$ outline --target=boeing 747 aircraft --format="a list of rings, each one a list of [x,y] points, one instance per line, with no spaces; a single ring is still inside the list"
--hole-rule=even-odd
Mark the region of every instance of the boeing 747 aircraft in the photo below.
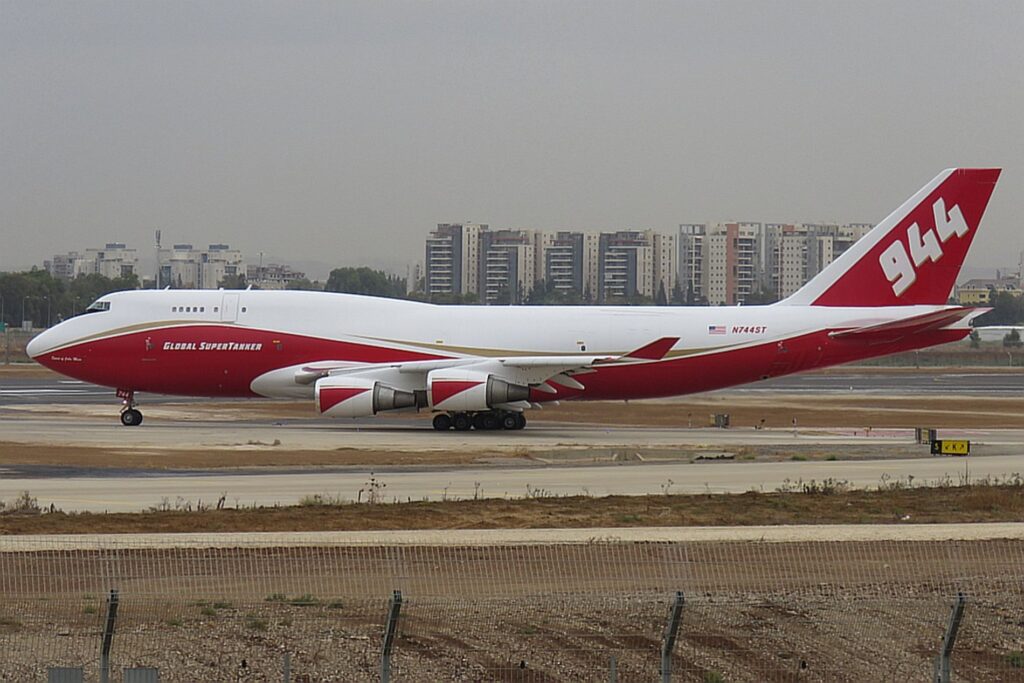
[[[135,399],[136,392],[222,397],[261,397],[307,399],[321,415],[360,418],[391,410],[432,409],[434,429],[522,429],[525,410],[546,402],[664,397],[718,389],[783,375],[960,340],[970,333],[969,320],[984,311],[946,303],[998,179],[1000,169],[951,169],[942,172],[796,293],[768,306],[640,307],[447,306],[343,294],[297,291],[144,290],[120,292],[100,297],[86,312],[48,329],[29,342],[28,354],[39,363],[69,377],[113,388],[122,400],[121,423],[137,426],[143,421]]]

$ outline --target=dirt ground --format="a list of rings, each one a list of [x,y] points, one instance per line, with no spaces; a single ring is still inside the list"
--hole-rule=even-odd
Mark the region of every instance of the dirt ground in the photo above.
[[[94,676],[109,587],[117,586],[120,604],[112,653],[112,667],[155,666],[167,681],[279,681],[283,654],[289,653],[294,681],[377,681],[382,638],[392,589],[403,591],[392,663],[396,681],[559,681],[606,680],[614,656],[620,681],[657,680],[662,635],[676,590],[684,596],[679,637],[672,655],[673,681],[819,681],[928,680],[957,590],[969,596],[953,661],[958,680],[1013,681],[1024,678],[1020,653],[1024,635],[1019,570],[1024,544],[1015,540],[955,544],[884,542],[606,544],[471,548],[221,548],[150,551],[124,549],[0,554],[5,581],[0,616],[0,680],[40,680],[47,664],[84,664]]]
[[[492,529],[678,526],[730,526],[800,524],[888,524],[1010,522],[1024,521],[1024,484],[1015,479],[1014,484],[907,488],[899,483],[888,490],[848,491],[835,482],[810,482],[794,485],[795,492],[750,492],[738,495],[671,495],[592,497],[555,497],[376,504],[335,503],[313,497],[303,506],[192,511],[167,510],[142,513],[96,514],[92,513],[0,514],[0,534],[129,533],[343,531],[437,529]]]

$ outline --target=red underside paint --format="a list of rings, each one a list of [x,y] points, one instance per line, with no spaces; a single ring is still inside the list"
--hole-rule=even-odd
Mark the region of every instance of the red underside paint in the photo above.
[[[96,384],[135,391],[202,396],[254,396],[249,387],[255,377],[282,367],[322,361],[396,362],[435,359],[443,356],[244,328],[198,325],[130,334],[115,338],[85,343],[36,358],[40,363],[62,374]],[[821,331],[778,342],[654,362],[603,366],[592,372],[576,376],[587,388],[582,391],[553,384],[556,394],[531,391],[531,400],[539,402],[572,399],[631,399],[679,395],[712,390],[782,375],[961,340],[968,334],[968,330],[929,330],[892,340],[830,338],[828,331]],[[452,381],[443,389],[436,382],[432,398],[435,404],[480,383]],[[198,350],[200,342],[261,344],[259,351]],[[165,343],[196,343],[196,350],[165,350]]]
[[[254,396],[249,386],[255,378],[269,371],[283,367],[320,361],[393,362],[440,359],[447,356],[386,348],[272,331],[219,325],[194,325],[152,330],[79,344],[36,358],[41,364],[63,374],[95,384],[136,391],[201,396]],[[203,342],[210,344],[232,343],[259,344],[259,350],[198,350]],[[170,350],[176,344],[196,344],[195,350]]]
[[[458,394],[480,385],[482,381],[442,380],[431,382],[431,405],[437,405],[445,401]]]
[[[334,406],[366,392],[370,390],[366,388],[324,387],[319,390],[319,412],[324,413]]]

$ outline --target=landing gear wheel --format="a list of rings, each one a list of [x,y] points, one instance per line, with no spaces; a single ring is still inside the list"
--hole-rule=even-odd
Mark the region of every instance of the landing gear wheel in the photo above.
[[[478,412],[473,415],[472,420],[473,428],[479,431],[487,429],[486,424],[487,413],[483,412]]]
[[[453,420],[448,414],[440,413],[433,418],[433,428],[438,431],[448,431],[452,426]]]
[[[502,418],[501,423],[501,427],[506,430],[513,430],[519,428],[518,413],[506,413]]]
[[[457,431],[468,431],[472,426],[472,421],[469,415],[465,413],[457,413],[452,419],[454,429]]]
[[[527,423],[526,416],[522,413],[516,413],[517,427],[516,425],[515,429],[520,430],[524,429]]]
[[[493,412],[488,412],[483,414],[482,421],[482,427],[486,430],[491,430],[500,429],[502,425],[498,416]]]
[[[130,408],[121,412],[120,418],[121,422],[124,426],[137,426],[141,424],[143,420],[143,415],[138,409]]]

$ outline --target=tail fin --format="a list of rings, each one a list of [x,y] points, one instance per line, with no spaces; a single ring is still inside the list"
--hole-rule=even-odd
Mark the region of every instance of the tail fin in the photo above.
[[[780,303],[784,305],[855,306],[888,306],[922,304],[945,304],[948,299],[1000,173],[1000,169],[947,169],[940,174],[798,291]]]

